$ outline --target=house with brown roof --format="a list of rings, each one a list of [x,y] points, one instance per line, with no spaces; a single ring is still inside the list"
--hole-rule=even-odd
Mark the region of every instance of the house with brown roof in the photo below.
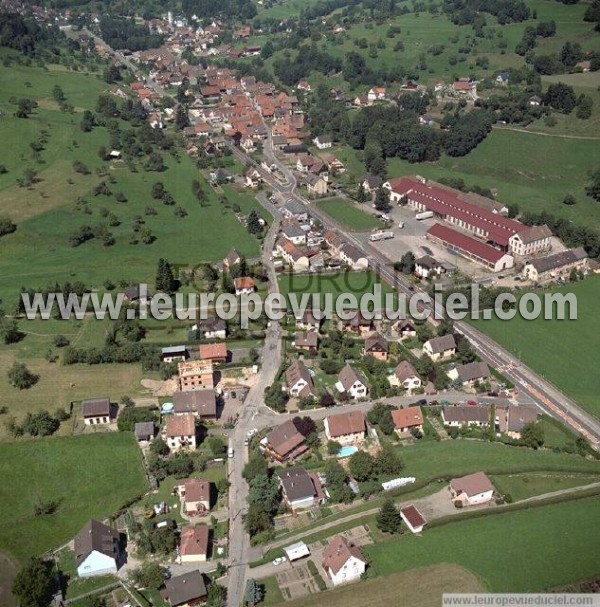
[[[339,250],[339,256],[340,260],[354,270],[366,270],[369,266],[369,261],[367,256],[363,254],[361,250],[349,243],[344,243]]]
[[[205,389],[213,389],[214,385],[213,364],[211,360],[192,360],[178,363],[178,372],[181,391],[187,391]]]
[[[215,393],[213,389],[202,389],[190,391],[174,393],[172,398],[173,408],[173,414],[180,415],[190,413],[199,418],[204,419],[216,419],[217,415],[217,402]]]
[[[318,333],[314,331],[297,331],[295,334],[294,343],[294,347],[308,352],[315,353],[318,348]]]
[[[472,388],[475,384],[488,381],[490,377],[490,373],[488,365],[483,362],[473,362],[462,365],[460,365],[448,371],[447,376],[453,381],[459,381],[464,388]]]
[[[111,574],[115,574],[123,563],[125,558],[120,535],[117,530],[95,520],[89,520],[80,531],[74,539],[74,546],[75,560],[78,576],[83,578]]]
[[[395,430],[398,435],[402,435],[414,429],[421,431],[423,430],[423,415],[420,406],[412,406],[393,410],[391,413],[394,424]]]
[[[480,427],[487,427],[490,423],[490,408],[485,405],[456,405],[454,406],[447,406],[442,409],[441,414],[444,425],[452,427],[467,427],[471,426]]]
[[[196,438],[195,416],[191,413],[184,413],[180,415],[175,415],[168,417],[166,425],[163,433],[165,441],[171,451],[175,452],[182,449],[189,450],[195,450],[197,445]]]
[[[178,576],[174,576],[165,581],[165,588],[161,591],[161,595],[166,602],[172,607],[194,607],[206,603],[207,591],[203,576],[200,571],[196,570]]]
[[[365,571],[367,563],[358,546],[341,535],[335,535],[329,542],[323,553],[323,557],[322,566],[325,572],[335,586],[358,580]]]
[[[408,339],[416,337],[416,328],[413,322],[407,319],[408,320],[401,320],[397,322],[394,328],[399,335],[401,340]]]
[[[111,420],[111,408],[110,399],[107,397],[102,397],[100,398],[90,399],[82,401],[82,414],[85,426],[86,425],[108,424]]]
[[[423,344],[423,352],[429,356],[434,361],[447,359],[456,354],[456,347],[457,347],[455,339],[453,335],[445,335],[430,339]]]
[[[549,256],[534,259],[526,263],[522,273],[523,277],[535,282],[544,282],[568,276],[573,269],[578,270],[584,270],[587,266],[588,260],[586,250],[582,247],[562,251]]]
[[[240,296],[242,294],[252,294],[255,290],[255,283],[253,277],[236,277],[234,281],[235,292],[236,296]]]
[[[211,493],[210,488],[210,482],[206,480],[190,478],[183,481],[174,487],[174,491],[181,499],[184,513],[193,516],[205,513],[209,511],[211,506],[210,497]]]
[[[309,371],[305,364],[299,360],[294,360],[285,372],[285,379],[288,393],[294,398],[315,397],[316,394],[313,382]]]
[[[214,364],[225,363],[228,359],[228,351],[226,342],[214,342],[216,343],[202,344],[199,347],[199,356],[201,361],[209,361]]]
[[[346,315],[350,318],[340,320],[340,327],[342,331],[356,333],[362,336],[372,331],[373,325],[372,319],[366,318],[360,310],[357,310]]]
[[[279,479],[283,501],[293,512],[314,507],[323,503],[326,501],[326,497],[317,474],[308,472],[301,466],[290,468],[286,468],[277,472]]]
[[[412,533],[420,533],[427,522],[425,518],[413,504],[400,508],[400,513],[403,520]]]
[[[380,360],[387,361],[388,357],[388,351],[389,347],[387,341],[380,333],[376,332],[368,336],[365,341],[362,353],[363,356],[373,356],[375,359]]]
[[[449,487],[453,502],[461,501],[464,506],[483,504],[492,500],[495,489],[491,481],[484,472],[478,472],[459,478],[451,480]]]
[[[274,428],[266,437],[261,440],[261,450],[270,457],[281,463],[292,460],[306,452],[308,449],[304,435],[299,432],[292,419],[287,421]]]
[[[410,393],[414,390],[422,387],[422,381],[414,366],[409,361],[405,360],[399,363],[396,367],[393,374],[391,374],[388,378],[390,385],[403,387],[406,391]]]
[[[223,260],[223,265],[225,269],[230,269],[234,266],[239,264],[241,261],[241,256],[234,247],[229,252]]]
[[[540,413],[538,409],[535,405],[517,405],[511,404],[503,408],[496,405],[496,421],[499,432],[507,434],[510,438],[521,439],[521,432],[524,426],[528,424],[537,422],[539,418]]]
[[[296,328],[308,331],[313,331],[318,332],[320,328],[320,319],[318,319],[310,309],[306,309],[301,315],[296,317]]]
[[[328,440],[332,440],[338,442],[343,445],[349,445],[362,442],[366,437],[367,429],[366,420],[362,411],[352,411],[343,413],[327,416],[324,421],[325,434]]]
[[[186,526],[181,529],[179,544],[179,549],[180,563],[199,562],[207,561],[209,548],[209,527],[205,524],[201,524],[196,526]]]
[[[534,225],[527,227],[512,235],[509,239],[509,250],[513,255],[524,256],[531,255],[550,250],[552,233],[550,229],[547,225]]]
[[[362,398],[366,397],[368,390],[367,382],[365,378],[354,369],[350,364],[347,364],[340,372],[336,384],[336,388],[339,393],[345,393],[352,399]]]

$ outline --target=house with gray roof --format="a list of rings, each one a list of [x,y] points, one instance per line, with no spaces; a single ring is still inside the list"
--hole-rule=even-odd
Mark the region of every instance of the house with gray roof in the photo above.
[[[124,562],[125,556],[119,531],[95,520],[89,520],[80,531],[74,539],[74,552],[78,576],[83,578],[111,574],[115,574]]]

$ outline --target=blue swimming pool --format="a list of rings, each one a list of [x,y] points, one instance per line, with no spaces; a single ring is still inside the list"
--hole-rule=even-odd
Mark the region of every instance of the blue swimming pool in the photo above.
[[[338,458],[343,458],[348,457],[357,452],[358,451],[357,447],[353,446],[344,446],[339,450],[338,454]]]

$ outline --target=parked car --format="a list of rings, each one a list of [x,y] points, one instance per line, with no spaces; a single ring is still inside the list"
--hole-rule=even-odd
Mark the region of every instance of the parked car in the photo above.
[[[285,561],[285,557],[278,557],[272,561],[272,563],[274,566],[278,566],[284,563]]]

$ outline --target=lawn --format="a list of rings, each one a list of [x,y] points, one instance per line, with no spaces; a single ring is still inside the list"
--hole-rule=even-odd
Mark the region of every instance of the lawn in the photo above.
[[[600,553],[597,548],[600,537],[600,512],[596,498],[588,498],[525,510],[466,520],[427,530],[419,537],[408,533],[397,540],[386,541],[364,548],[374,573],[384,575],[430,565],[445,563],[454,563],[476,574],[487,590],[494,592],[529,592],[538,591],[595,575],[600,571]]]
[[[290,607],[363,607],[367,605],[374,607],[386,607],[398,604],[399,593],[398,588],[402,589],[402,604],[414,607],[430,607],[441,603],[442,593],[457,592],[481,592],[483,587],[475,575],[459,566],[444,564],[387,575],[383,578],[370,579],[328,591],[324,594],[288,601],[284,604]]]
[[[20,391],[8,384],[7,373],[15,360],[20,360],[18,346],[0,350],[0,406],[8,406],[8,415],[15,416],[19,422],[27,413],[45,409],[52,413],[58,408],[68,408],[71,402],[94,397],[106,395],[116,402],[124,395],[134,397],[150,394],[141,386],[142,373],[140,363],[124,364],[90,365],[81,364],[63,367],[60,363],[49,363],[42,358],[32,358],[24,361],[31,372],[39,376],[39,380],[32,388]],[[70,433],[73,426],[73,420],[66,420],[59,431],[61,434]],[[6,430],[4,424],[7,414],[3,420],[0,416],[0,437],[6,437]]]
[[[547,473],[528,473],[501,475],[492,475],[492,480],[498,491],[505,495],[509,494],[515,502],[534,496],[570,488],[582,486],[600,481],[600,476],[592,474],[583,474]]]
[[[349,230],[359,232],[369,231],[375,228],[380,228],[385,225],[373,215],[368,212],[368,206],[365,204],[365,211],[354,203],[341,199],[318,200],[315,204],[318,208],[326,213],[336,221]]]
[[[107,128],[97,127],[85,134],[79,127],[80,114],[64,114],[45,102],[27,120],[13,117],[14,107],[8,103],[8,94],[0,93],[0,108],[5,114],[0,122],[0,136],[5,144],[0,157],[8,172],[0,177],[0,215],[7,215],[17,223],[18,231],[0,239],[0,256],[3,262],[3,271],[0,280],[0,297],[8,308],[14,307],[19,288],[45,286],[50,282],[81,281],[88,286],[99,288],[107,278],[116,283],[122,280],[154,282],[157,260],[163,256],[173,264],[193,266],[202,262],[221,260],[234,242],[239,251],[248,256],[257,256],[260,242],[248,234],[245,225],[233,210],[236,203],[243,214],[260,206],[249,194],[228,190],[223,202],[204,180],[192,160],[179,149],[176,157],[165,156],[166,170],[159,173],[144,171],[139,165],[133,173],[124,162],[107,162],[99,159],[99,147],[110,145]],[[93,76],[60,72],[46,72],[39,68],[19,68],[17,85],[12,71],[0,67],[0,91],[7,91],[14,85],[17,95],[26,95],[46,101],[54,82],[62,85],[68,100],[93,110],[98,93],[106,90],[106,84]],[[74,248],[69,245],[69,235],[84,225],[108,224],[107,213],[113,213],[120,224],[108,227],[117,242],[108,248],[95,239]],[[152,244],[132,243],[134,217],[140,217],[156,238]],[[175,200],[175,206],[165,206],[151,197],[152,184],[160,180]],[[49,134],[38,164],[32,157],[29,144],[37,138],[43,129]],[[38,171],[39,182],[28,188],[15,185],[27,167]],[[208,200],[202,207],[194,197],[191,186],[195,178],[202,182]],[[102,180],[109,180],[110,195],[93,196],[92,190]],[[72,162],[83,159],[91,174],[85,175],[75,172]],[[101,168],[109,170],[111,176],[100,178],[94,173]],[[177,217],[173,210],[179,206],[186,210],[187,216]],[[117,202],[116,193],[125,194],[126,202]],[[153,207],[155,215],[145,215],[148,206]],[[120,127],[125,130],[129,123],[121,122]],[[32,86],[18,85],[22,80]]]
[[[597,360],[594,355],[598,350],[598,337],[600,333],[600,319],[597,314],[600,295],[600,279],[593,277],[582,282],[558,289],[558,292],[574,293],[577,297],[578,320],[545,320],[541,318],[531,321],[516,317],[509,321],[502,321],[496,318],[490,320],[473,322],[476,327],[516,355],[526,364],[576,401],[591,414],[600,417],[600,375],[597,371]]]
[[[478,147],[466,156],[458,158],[443,156],[437,161],[414,165],[397,158],[389,159],[388,172],[391,177],[418,174],[433,179],[444,177],[461,177],[467,184],[497,189],[497,199],[507,203],[516,203],[521,211],[539,212],[543,210],[571,219],[576,223],[592,225],[600,223],[600,206],[592,199],[585,195],[584,189],[589,180],[589,173],[597,168],[597,158],[600,153],[600,141],[568,139],[512,131],[501,127],[495,129]],[[576,205],[569,207],[561,203],[567,193],[572,193],[578,201]]]
[[[275,576],[260,580],[259,584],[262,586],[264,592],[263,601],[258,604],[262,607],[271,607],[284,602],[284,598],[281,592]]]
[[[0,444],[0,475],[3,480],[0,490],[0,547],[22,562],[32,555],[38,555],[62,545],[71,539],[89,518],[103,519],[112,514],[132,498],[145,492],[147,487],[138,447],[132,433],[105,433],[72,437],[31,440]],[[34,507],[37,502],[57,501],[57,510],[53,515],[34,516]]]
[[[403,475],[416,477],[418,483],[440,477],[451,478],[482,470],[491,474],[500,474],[535,471],[577,472],[595,474],[600,478],[600,462],[587,460],[579,456],[560,453],[548,450],[537,450],[508,446],[501,443],[458,439],[439,442],[418,443],[409,447],[399,447],[397,451],[404,464]]]

